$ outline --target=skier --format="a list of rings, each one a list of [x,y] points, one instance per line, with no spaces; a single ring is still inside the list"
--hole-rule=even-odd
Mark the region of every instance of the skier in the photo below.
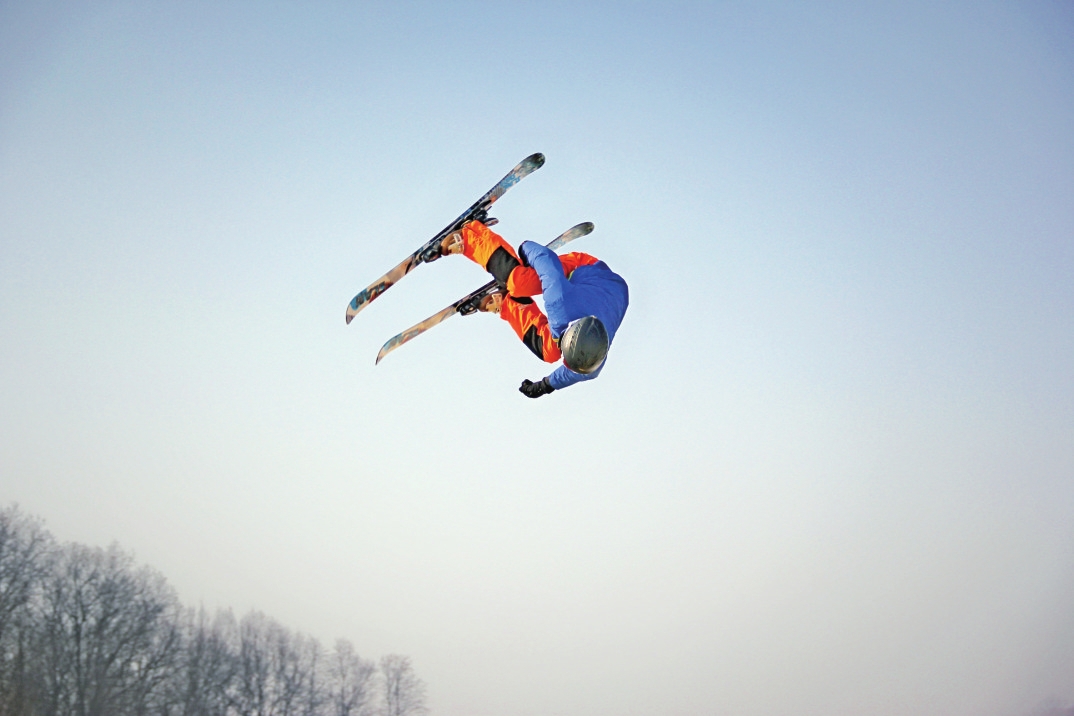
[[[563,358],[563,365],[539,381],[523,380],[519,390],[528,397],[536,398],[580,381],[594,379],[601,372],[608,350],[628,306],[628,288],[626,282],[602,261],[586,253],[572,252],[561,256],[534,242],[522,242],[517,253],[502,237],[490,230],[486,224],[475,219],[447,236],[441,244],[441,255],[462,254],[492,274],[501,289],[481,300],[480,311],[499,314],[528,348],[543,361],[553,364]],[[530,297],[542,293],[548,316],[543,313]]]

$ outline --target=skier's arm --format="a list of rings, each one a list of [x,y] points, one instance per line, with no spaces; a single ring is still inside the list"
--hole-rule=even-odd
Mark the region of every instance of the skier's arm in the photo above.
[[[554,252],[534,242],[523,242],[519,248],[520,257],[536,271],[542,284],[545,308],[551,333],[557,340],[565,330],[570,320],[577,317],[570,314],[567,309],[567,294],[573,290],[564,271],[565,265]],[[545,379],[552,388],[561,389],[582,381],[590,380],[598,376],[601,369],[589,374],[581,374],[570,370],[565,365],[561,365]],[[579,266],[596,263],[596,259],[585,254],[577,254],[568,260],[571,272]]]
[[[566,293],[570,291],[570,285],[564,273],[563,266],[558,256],[553,251],[533,242],[527,241],[520,244],[519,251],[524,259],[537,273],[541,283],[544,301],[549,323],[553,336],[558,339],[566,328],[569,320],[564,311],[564,298]]]
[[[525,380],[520,389],[526,396],[533,398],[570,386],[577,382],[590,380],[598,376],[603,366],[593,373],[587,375],[576,373],[561,365],[553,373],[537,382]]]
[[[570,370],[564,365],[560,365],[546,379],[553,388],[558,389],[564,388],[579,382],[591,380],[597,377],[603,368],[603,365],[594,372],[590,374],[581,374]]]

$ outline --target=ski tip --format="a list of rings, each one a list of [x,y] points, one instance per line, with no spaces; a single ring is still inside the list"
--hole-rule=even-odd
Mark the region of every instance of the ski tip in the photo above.
[[[379,365],[380,361],[389,353],[401,344],[400,338],[402,334],[400,336],[396,336],[386,342],[379,351],[375,361],[375,365]]]
[[[576,229],[583,235],[587,235],[593,232],[595,228],[595,224],[592,222],[584,222],[578,225],[577,225]]]
[[[352,314],[348,311],[345,318],[347,326],[348,325],[349,325],[352,320],[354,316],[354,314]]]
[[[546,159],[544,154],[539,152],[531,155],[523,162],[527,163],[534,164],[536,168],[542,167]]]

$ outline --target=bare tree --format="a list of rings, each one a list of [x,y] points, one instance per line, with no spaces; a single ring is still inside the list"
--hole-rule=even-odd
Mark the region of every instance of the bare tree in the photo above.
[[[179,716],[227,716],[229,705],[229,695],[235,676],[235,659],[233,645],[237,638],[237,625],[231,611],[219,611],[211,622],[203,608],[195,614],[192,610],[185,613],[182,628],[184,635],[182,653],[173,675],[170,701],[174,706],[174,712]]]
[[[160,706],[166,678],[174,666],[180,642],[177,622],[178,602],[160,575],[148,569],[133,570],[131,558],[114,546],[105,551],[72,544],[61,550],[52,573],[47,579],[41,604],[40,661],[46,713],[86,716],[142,715]]]
[[[15,505],[0,511],[0,645],[5,644],[4,639],[11,627],[16,612],[28,604],[47,569],[44,557],[46,552],[52,545],[51,538],[38,521],[23,515]]]
[[[236,679],[232,690],[231,704],[239,716],[268,716],[272,713],[271,706],[274,689],[270,659],[270,633],[276,624],[260,613],[251,613],[243,617],[239,625],[239,641],[235,665],[235,673]]]
[[[377,664],[360,658],[351,644],[341,639],[328,654],[317,640],[291,631],[262,614],[254,611],[237,621],[230,611],[218,611],[211,620],[204,610],[182,609],[173,591],[156,571],[134,565],[133,558],[115,546],[105,550],[72,544],[58,547],[37,520],[25,517],[14,506],[0,511],[0,716],[425,716],[425,687],[404,656],[388,655]]]
[[[239,642],[231,705],[240,716],[318,716],[325,698],[318,676],[321,658],[321,647],[315,640],[290,632],[273,620],[258,612],[250,612],[239,623]]]
[[[15,505],[0,511],[0,714],[13,714],[27,712],[33,696],[29,651],[34,623],[29,612],[32,601],[39,595],[48,567],[48,554],[54,547],[51,537],[37,520],[24,516]]]
[[[330,697],[329,716],[372,716],[374,709],[374,677],[376,670],[374,663],[360,658],[351,643],[345,640],[338,640],[332,653],[328,674]]]
[[[397,655],[387,655],[380,659],[380,674],[382,679],[384,716],[421,716],[427,712],[424,702],[425,698],[425,684],[415,674],[408,657]]]
[[[319,643],[312,639],[279,627],[274,630],[272,647],[274,656],[272,663],[276,688],[275,713],[281,716],[318,716],[320,706],[323,701],[317,671],[321,657],[321,648]]]

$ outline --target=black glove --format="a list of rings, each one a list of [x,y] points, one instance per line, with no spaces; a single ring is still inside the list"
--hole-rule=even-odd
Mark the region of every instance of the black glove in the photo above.
[[[527,379],[523,381],[519,389],[521,393],[530,398],[537,398],[543,395],[551,393],[554,389],[549,382],[547,376],[538,382],[534,382]]]

